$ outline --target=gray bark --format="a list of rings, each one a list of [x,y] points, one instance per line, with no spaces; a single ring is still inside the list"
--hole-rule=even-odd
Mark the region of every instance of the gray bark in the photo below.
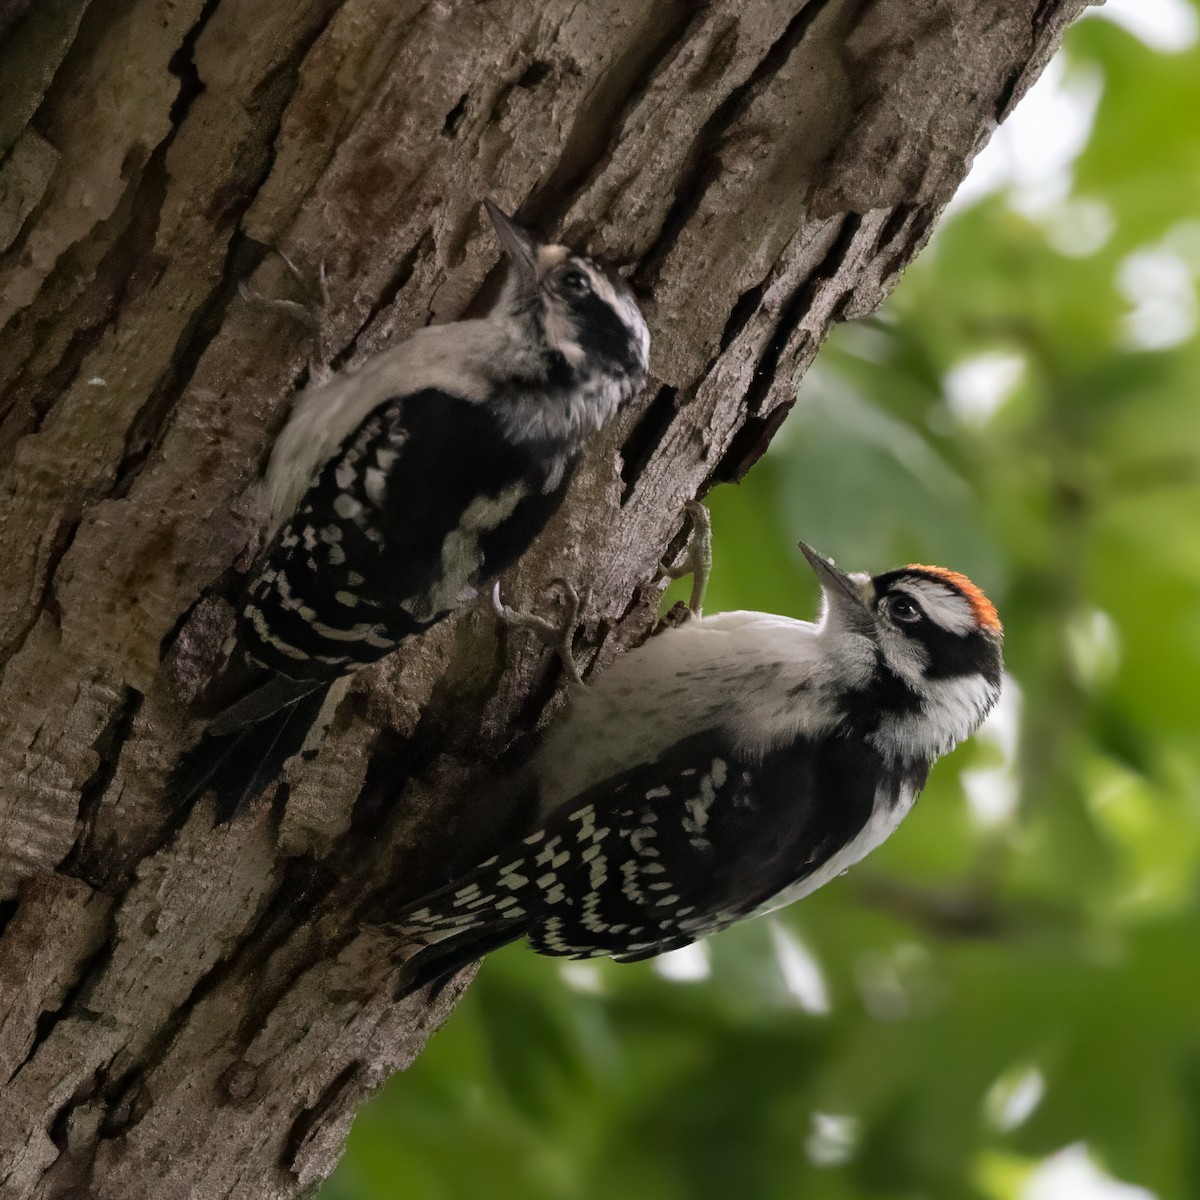
[[[490,194],[534,226],[633,266],[653,333],[652,380],[639,402],[588,456],[563,511],[505,583],[508,600],[529,607],[556,574],[592,589],[581,649],[600,666],[645,635],[659,604],[656,563],[679,544],[682,502],[748,470],[792,404],[797,383],[833,322],[871,312],[921,245],[977,150],[1038,73],[1083,0],[660,0],[340,0],[10,0],[0,6],[0,562],[0,1197],[291,1197],[312,1189],[333,1168],[357,1104],[415,1056],[457,995],[391,1002],[397,948],[359,920],[362,901],[385,890],[409,896],[443,875],[501,814],[488,786],[502,752],[514,759],[562,700],[555,663],[527,634],[499,634],[484,611],[448,622],[353,681],[314,760],[290,766],[286,799],[217,830],[202,810],[174,821],[161,803],[165,773],[197,730],[189,710],[230,627],[238,578],[256,548],[254,485],[309,353],[303,332],[239,298],[239,280],[266,296],[289,293],[275,246],[328,270],[332,299],[326,336],[349,363],[428,322],[458,318],[491,280],[497,253],[478,204]]]

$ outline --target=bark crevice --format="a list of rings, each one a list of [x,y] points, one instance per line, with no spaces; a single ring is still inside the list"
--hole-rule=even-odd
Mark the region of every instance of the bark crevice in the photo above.
[[[734,88],[702,125],[693,141],[670,207],[650,249],[644,256],[634,276],[638,287],[651,291],[682,230],[696,214],[708,189],[722,172],[720,151],[722,140],[730,128],[746,111],[765,83],[781,70],[830,0],[807,0],[753,68],[745,82]]]

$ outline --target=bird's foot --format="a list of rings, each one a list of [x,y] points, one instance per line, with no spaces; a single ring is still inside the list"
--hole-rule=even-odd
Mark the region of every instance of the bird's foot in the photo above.
[[[491,593],[493,610],[498,620],[508,626],[531,631],[546,646],[556,652],[571,683],[583,686],[583,681],[573,655],[573,640],[579,624],[579,614],[587,598],[587,591],[581,596],[571,584],[560,578],[552,581],[548,589],[558,593],[562,610],[557,619],[549,619],[510,608],[503,603],[500,596],[500,582],[496,580]]]
[[[277,248],[276,252],[299,288],[302,300],[264,297],[254,292],[243,283],[238,284],[240,295],[250,304],[283,313],[303,326],[313,338],[313,350],[308,359],[309,386],[318,385],[327,381],[334,374],[330,365],[332,355],[326,343],[324,330],[330,305],[325,266],[323,260],[318,264],[315,275],[302,270],[287,254]]]
[[[689,616],[699,618],[702,614],[702,606],[712,567],[712,551],[711,520],[709,512],[699,501],[691,500],[685,504],[685,510],[691,521],[691,528],[681,561],[674,566],[664,560],[660,565],[660,576],[673,580],[679,579],[690,574],[692,578],[692,589],[684,619]]]

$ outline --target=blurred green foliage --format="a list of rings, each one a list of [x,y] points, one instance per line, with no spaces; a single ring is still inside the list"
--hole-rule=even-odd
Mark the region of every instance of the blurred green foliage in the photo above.
[[[801,536],[855,570],[932,560],[966,571],[994,598],[1006,623],[1010,682],[1001,719],[942,764],[902,831],[866,863],[781,917],[740,926],[665,968],[706,979],[670,979],[652,965],[559,964],[514,947],[493,956],[450,1022],[416,1063],[363,1111],[323,1200],[675,1200],[1028,1199],[1200,1196],[1200,343],[1194,335],[1200,228],[1200,52],[1157,53],[1114,24],[1091,18],[1074,27],[1050,88],[1100,91],[1094,126],[1075,162],[1049,179],[1018,181],[953,210],[878,318],[839,330],[824,349],[777,443],[742,485],[712,495],[717,563],[707,608],[760,608],[811,617],[815,586],[794,545]]]

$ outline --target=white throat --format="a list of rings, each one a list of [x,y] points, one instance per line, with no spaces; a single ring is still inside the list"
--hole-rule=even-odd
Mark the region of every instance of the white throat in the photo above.
[[[922,706],[915,712],[886,714],[871,739],[873,745],[890,760],[932,760],[950,751],[976,729],[998,699],[999,690],[980,673],[924,681],[920,693]]]

